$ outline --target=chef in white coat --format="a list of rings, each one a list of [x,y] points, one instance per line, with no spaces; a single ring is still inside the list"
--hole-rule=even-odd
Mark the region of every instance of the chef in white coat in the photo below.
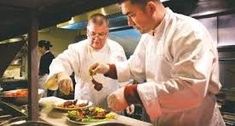
[[[69,76],[74,72],[75,74],[75,79],[76,83],[75,88],[75,96],[74,94],[75,99],[80,99],[87,100],[91,101],[94,105],[102,107],[107,109],[107,101],[106,99],[109,94],[119,88],[117,81],[113,79],[104,77],[103,75],[99,74],[93,76],[96,81],[102,84],[103,88],[99,91],[94,88],[94,83],[92,83],[92,79],[89,73],[89,66],[94,63],[98,61],[98,62],[109,63],[116,63],[126,61],[126,57],[123,48],[116,42],[108,38],[109,31],[108,24],[108,18],[98,12],[90,17],[87,27],[87,39],[70,45],[65,51],[57,56],[53,61],[50,66],[50,72],[48,80],[55,79],[57,84],[58,84],[59,90],[65,94],[69,94],[73,89],[73,85],[71,80]],[[46,87],[50,88],[50,85],[45,84]]]
[[[116,111],[120,111],[130,104],[142,104],[154,125],[161,126],[223,126],[225,125],[217,105],[215,96],[219,91],[221,87],[219,80],[219,72],[217,46],[204,26],[198,21],[192,18],[172,12],[169,8],[165,8],[159,0],[120,0],[120,5],[123,13],[127,16],[129,24],[139,30],[142,34],[141,39],[134,53],[127,62],[123,63],[108,64],[96,63],[92,65],[90,69],[97,73],[102,73],[109,77],[118,79],[120,81],[124,81],[130,78],[133,78],[143,83],[136,85],[130,85],[119,89],[111,94],[108,98],[109,107]]]

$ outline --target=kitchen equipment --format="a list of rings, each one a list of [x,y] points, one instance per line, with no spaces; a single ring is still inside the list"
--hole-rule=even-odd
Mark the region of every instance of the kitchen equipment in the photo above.
[[[14,105],[8,103],[1,100],[0,103],[0,126],[4,126],[15,120],[20,120],[25,119],[27,118],[27,114],[26,114],[21,110],[24,110],[20,107],[18,107]]]
[[[1,78],[3,74],[11,62],[15,57],[16,55],[20,50],[23,46],[25,42],[23,41],[19,41],[21,42],[16,42],[8,43],[0,44],[0,60],[1,58],[0,63],[0,76]]]
[[[0,97],[3,99],[1,100],[8,102],[13,103],[17,105],[23,105],[28,103],[28,89],[13,89],[15,90],[4,91]],[[40,89],[38,89],[38,100],[43,96],[44,90]]]

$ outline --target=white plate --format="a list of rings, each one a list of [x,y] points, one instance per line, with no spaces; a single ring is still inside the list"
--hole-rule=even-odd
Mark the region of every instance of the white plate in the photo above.
[[[111,123],[115,123],[115,119],[92,119],[88,121],[78,121],[72,120],[68,118],[67,117],[67,121],[73,124],[84,125],[95,125],[104,124]]]

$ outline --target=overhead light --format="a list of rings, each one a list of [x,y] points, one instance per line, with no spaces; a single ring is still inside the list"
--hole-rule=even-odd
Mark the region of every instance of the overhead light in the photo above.
[[[72,17],[68,22],[68,24],[72,24],[75,23],[74,17]]]
[[[13,38],[9,39],[9,42],[17,42],[22,40],[22,38]]]
[[[12,43],[17,42],[24,40],[23,37],[15,37],[17,38],[13,38],[5,40],[0,42],[0,44],[8,43]]]

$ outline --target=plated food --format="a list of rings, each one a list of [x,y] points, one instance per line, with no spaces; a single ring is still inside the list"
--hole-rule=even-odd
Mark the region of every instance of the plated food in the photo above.
[[[72,110],[83,109],[91,106],[92,104],[92,103],[86,100],[69,100],[65,101],[61,103],[55,105],[55,108],[61,110]]]
[[[85,109],[82,109],[70,111],[67,112],[68,121],[72,123],[81,124],[88,124],[101,122],[105,122],[115,120],[117,116],[116,113],[110,112],[111,111],[106,111],[106,110],[99,107],[89,107]]]

